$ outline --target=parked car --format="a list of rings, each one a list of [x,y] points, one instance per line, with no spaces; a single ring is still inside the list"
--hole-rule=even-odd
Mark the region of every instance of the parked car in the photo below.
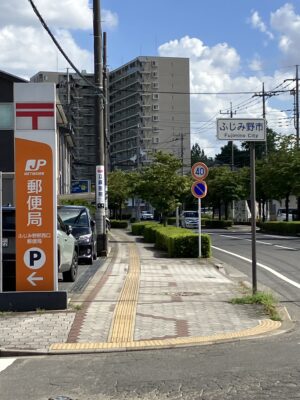
[[[15,238],[16,234],[15,215],[15,207],[2,207],[2,239],[3,261],[3,291],[16,291],[16,245]],[[71,233],[71,228],[65,225],[58,215],[57,225],[58,267],[58,272],[63,273],[63,280],[73,282],[76,280],[78,268],[78,245],[76,240]]]
[[[141,214],[141,220],[152,220],[154,219],[154,215],[151,212],[147,211],[142,211]]]
[[[57,235],[58,257],[58,272],[61,272],[63,276],[63,280],[67,282],[73,282],[76,280],[78,269],[78,254],[79,252],[77,240],[75,238],[72,233],[72,228],[64,224],[59,215],[57,215]]]
[[[2,241],[3,263],[3,272],[2,277],[3,287],[3,291],[16,291],[16,257],[15,234],[15,208],[11,207],[2,207]]]
[[[58,213],[62,220],[65,224],[72,227],[72,234],[77,240],[79,248],[79,260],[87,263],[92,264],[97,257],[97,238],[95,222],[91,217],[90,213],[88,208],[83,206],[62,205],[58,207]]]
[[[286,208],[279,208],[277,211],[277,221],[286,221]],[[288,209],[288,221],[292,221],[297,220],[298,212],[298,210],[296,209]]]
[[[183,211],[180,217],[180,226],[184,228],[189,228],[194,229],[198,228],[199,220],[198,211]]]

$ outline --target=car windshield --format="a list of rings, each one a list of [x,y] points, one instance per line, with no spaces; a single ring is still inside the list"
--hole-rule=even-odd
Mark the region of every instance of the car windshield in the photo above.
[[[70,225],[73,227],[86,227],[89,225],[87,212],[86,209],[78,208],[69,208],[65,207],[67,208],[59,208],[58,212],[62,220],[66,225]]]
[[[195,212],[185,212],[184,215],[185,218],[198,218],[198,212],[194,211]]]

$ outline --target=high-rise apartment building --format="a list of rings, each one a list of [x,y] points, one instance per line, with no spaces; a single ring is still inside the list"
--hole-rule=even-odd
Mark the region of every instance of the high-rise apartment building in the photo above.
[[[52,82],[56,83],[58,96],[60,100],[61,104],[74,133],[74,139],[75,143],[73,151],[72,172],[72,180],[90,180],[93,184],[95,181],[95,168],[99,153],[99,141],[95,129],[95,90],[93,86],[89,84],[76,73],[61,73],[46,71],[40,71],[30,79],[33,82]],[[93,84],[94,82],[94,75],[83,72],[84,77]]]
[[[185,58],[159,57],[147,57],[141,56],[114,70],[109,73],[109,121],[110,143],[110,160],[112,169],[134,169],[151,162],[152,155],[159,150],[173,154],[183,161],[184,166],[182,172],[189,173],[191,165],[190,146],[190,110],[189,77],[189,59]]]

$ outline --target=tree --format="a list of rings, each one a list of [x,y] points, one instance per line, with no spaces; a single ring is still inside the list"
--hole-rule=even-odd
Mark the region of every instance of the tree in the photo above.
[[[228,207],[231,202],[245,197],[246,193],[239,172],[231,171],[229,167],[225,166],[211,168],[207,179],[208,189],[208,199],[213,207],[217,207],[219,210],[219,219],[221,219],[221,208],[222,204],[224,205],[225,219],[228,219]]]
[[[112,172],[108,173],[108,206],[110,210],[113,210],[114,218],[117,218],[117,214],[119,214],[119,218],[121,218],[122,212],[122,208],[125,204],[125,200],[130,197],[132,185],[130,185],[130,180],[132,180],[131,174],[120,170],[115,170]]]
[[[184,194],[187,194],[190,189],[191,178],[186,176],[180,176],[179,171],[182,165],[181,161],[172,155],[161,152],[154,153],[154,155],[152,164],[146,167],[139,173],[139,178],[135,190],[136,195],[139,195],[142,199],[147,201],[155,208],[157,212],[161,214],[162,218],[165,224],[166,217],[169,213],[174,212]]]
[[[213,158],[207,157],[203,149],[201,149],[198,143],[196,143],[192,146],[191,153],[191,163],[192,165],[196,163],[197,162],[201,162],[205,163],[208,167],[212,166],[214,163],[214,162]]]

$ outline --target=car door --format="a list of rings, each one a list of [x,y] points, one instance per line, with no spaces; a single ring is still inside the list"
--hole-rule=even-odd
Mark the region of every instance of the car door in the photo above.
[[[60,218],[58,218],[57,231],[57,237],[59,248],[60,259],[60,263],[61,267],[60,268],[61,272],[70,269],[72,263],[74,248],[74,239],[72,235],[68,235],[67,232],[67,228]]]

